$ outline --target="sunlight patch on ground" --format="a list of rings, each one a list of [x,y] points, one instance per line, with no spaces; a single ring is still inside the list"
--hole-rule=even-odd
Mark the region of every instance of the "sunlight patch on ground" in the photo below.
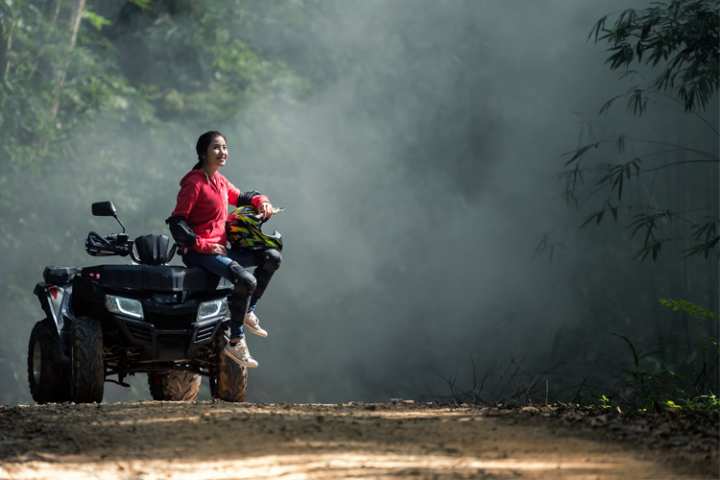
[[[102,427],[125,426],[131,426],[153,424],[161,424],[183,422],[198,423],[200,420],[200,416],[196,415],[185,415],[181,416],[137,419],[136,418],[121,420],[95,421],[90,423],[90,425]]]
[[[345,478],[376,478],[400,476],[429,476],[501,474],[506,478],[509,474],[518,478],[569,478],[573,479],[590,478],[618,478],[620,464],[586,461],[557,461],[534,459],[501,459],[485,460],[469,457],[458,457],[438,455],[406,455],[353,452],[340,452],[331,454],[313,454],[271,455],[240,459],[206,462],[187,462],[179,458],[171,462],[155,460],[139,460],[112,462],[85,462],[77,458],[59,463],[42,461],[7,464],[0,468],[0,477],[10,480],[31,480],[50,478],[58,480],[113,479],[121,478],[191,480],[202,478],[211,480],[240,479],[268,479],[281,477],[287,480]]]
[[[162,409],[157,409],[157,416],[142,418],[133,417],[115,421],[112,417],[127,417],[127,412],[112,412],[106,415],[107,419],[94,421],[90,424],[100,427],[171,423],[176,422],[197,422],[204,418],[218,418],[243,416],[266,417],[289,416],[288,420],[299,420],[303,418],[314,418],[319,416],[336,417],[405,419],[475,419],[479,420],[483,417],[468,409],[449,409],[415,410],[411,411],[405,410],[375,410],[375,408],[346,410],[336,405],[331,408],[314,409],[310,410],[293,408],[289,407],[273,410],[264,405],[260,406],[253,406],[215,407],[205,411],[202,415],[188,415],[187,409],[180,411],[173,411],[171,404]]]

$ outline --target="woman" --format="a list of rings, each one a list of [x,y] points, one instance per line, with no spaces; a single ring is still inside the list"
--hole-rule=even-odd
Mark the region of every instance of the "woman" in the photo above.
[[[243,325],[252,333],[264,337],[269,334],[261,326],[254,312],[257,303],[282,259],[279,251],[273,249],[259,250],[227,249],[226,223],[228,216],[228,205],[252,205],[263,218],[268,219],[274,214],[272,205],[266,196],[253,191],[243,193],[218,171],[228,161],[228,150],[226,137],[218,131],[209,131],[199,137],[196,146],[198,162],[181,180],[176,207],[167,221],[174,239],[180,245],[184,263],[188,266],[197,266],[230,280],[235,286],[229,302],[231,321],[229,347],[224,350],[225,354],[242,366],[253,368],[259,365],[250,354],[244,336]],[[254,276],[245,267],[256,266]]]

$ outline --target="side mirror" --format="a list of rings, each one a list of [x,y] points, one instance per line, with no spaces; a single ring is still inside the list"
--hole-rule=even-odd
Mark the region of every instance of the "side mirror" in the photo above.
[[[105,201],[103,202],[96,202],[92,204],[92,215],[97,216],[111,216],[116,217],[116,209],[111,201]]]

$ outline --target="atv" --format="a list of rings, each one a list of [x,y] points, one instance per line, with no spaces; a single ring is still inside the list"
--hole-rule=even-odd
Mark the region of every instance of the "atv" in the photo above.
[[[147,373],[149,389],[153,399],[174,401],[195,400],[198,396],[202,375],[208,376],[212,397],[239,403],[245,399],[248,371],[221,354],[226,344],[229,319],[228,299],[233,287],[231,283],[202,269],[167,265],[178,249],[166,235],[144,235],[130,241],[111,201],[92,203],[92,214],[96,216],[113,216],[122,228],[122,232],[105,236],[90,231],[85,244],[87,253],[93,256],[130,256],[131,264],[106,264],[81,268],[49,266],[44,269],[43,280],[34,289],[46,317],[34,325],[30,336],[28,352],[28,378],[32,398],[39,403],[72,401],[78,403],[102,402],[105,381],[129,387],[125,380],[128,375]]]

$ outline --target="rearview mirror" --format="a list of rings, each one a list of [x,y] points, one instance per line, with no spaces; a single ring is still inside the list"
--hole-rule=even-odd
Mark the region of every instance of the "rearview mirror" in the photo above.
[[[92,204],[92,215],[97,216],[111,216],[116,217],[116,209],[111,201],[105,201],[103,202],[96,202]]]

